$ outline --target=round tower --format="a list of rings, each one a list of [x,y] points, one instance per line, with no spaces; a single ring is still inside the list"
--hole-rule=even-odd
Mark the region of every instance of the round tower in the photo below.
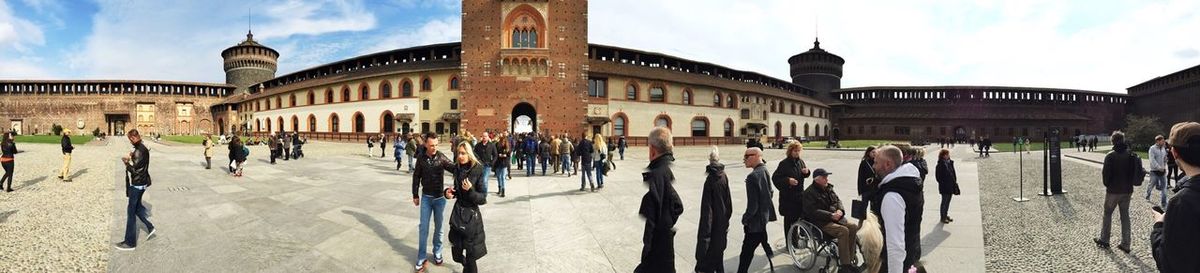
[[[834,54],[827,52],[819,47],[819,40],[815,40],[813,48],[805,52],[793,56],[788,59],[790,67],[790,73],[793,83],[813,89],[818,94],[818,98],[824,101],[828,102],[833,100],[830,91],[840,89],[840,82],[843,71],[844,59]]]
[[[246,40],[239,43],[222,51],[221,55],[224,61],[224,69],[226,73],[226,83],[236,86],[234,94],[239,94],[246,91],[251,86],[274,78],[277,67],[277,60],[280,55],[276,50],[265,46],[253,40],[253,32],[248,32]]]

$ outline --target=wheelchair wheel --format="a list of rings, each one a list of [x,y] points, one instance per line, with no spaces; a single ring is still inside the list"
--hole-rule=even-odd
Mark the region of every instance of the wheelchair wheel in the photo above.
[[[813,232],[811,225],[801,220],[789,227],[787,234],[786,243],[789,254],[793,260],[794,265],[801,270],[807,270],[814,266],[818,254],[817,249],[819,245],[820,235]]]

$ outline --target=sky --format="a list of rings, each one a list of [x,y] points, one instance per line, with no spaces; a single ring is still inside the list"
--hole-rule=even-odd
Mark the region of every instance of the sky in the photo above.
[[[998,85],[1080,89],[1123,93],[1126,88],[1157,77],[1200,64],[1200,1],[1180,0],[1031,1],[1027,0],[933,1],[682,0],[590,0],[589,5],[589,42],[656,52],[789,80],[787,58],[811,48],[814,37],[819,37],[822,48],[846,59],[842,87],[917,85]],[[461,0],[209,0],[205,1],[91,0],[0,0],[0,79],[121,79],[224,82],[220,51],[245,39],[247,28],[252,29],[256,40],[281,52],[278,75],[365,54],[427,44],[460,41]]]

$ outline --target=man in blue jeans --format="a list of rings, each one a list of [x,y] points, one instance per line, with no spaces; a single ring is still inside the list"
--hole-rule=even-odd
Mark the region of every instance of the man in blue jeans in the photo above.
[[[482,165],[482,176],[481,181],[472,181],[482,190],[486,196],[488,192],[488,180],[492,173],[496,158],[498,157],[496,145],[495,143],[491,141],[490,135],[487,131],[482,134],[482,140],[473,147],[477,158]]]
[[[1156,189],[1160,190],[1161,200],[1160,207],[1166,208],[1167,199],[1166,174],[1166,155],[1167,151],[1165,147],[1165,138],[1161,135],[1155,136],[1155,144],[1150,147],[1148,152],[1150,163],[1149,173],[1150,181],[1146,188],[1146,194],[1145,199],[1149,202],[1153,191]]]
[[[444,192],[445,186],[443,182],[444,178],[443,173],[455,167],[445,155],[436,149],[439,141],[436,134],[428,133],[424,135],[425,152],[418,155],[417,162],[417,167],[413,175],[414,182],[412,188],[413,204],[420,207],[419,240],[418,254],[415,268],[417,272],[424,272],[427,265],[427,246],[430,217],[432,215],[435,227],[433,247],[434,263],[439,266],[444,262],[441,254],[443,233],[442,226],[444,220],[443,213],[446,203]]]
[[[149,152],[142,142],[138,131],[135,129],[128,132],[127,136],[134,148],[130,155],[122,158],[128,175],[126,192],[128,199],[126,230],[124,240],[116,245],[116,249],[128,251],[136,249],[137,231],[136,220],[140,220],[146,227],[148,231],[147,239],[153,238],[156,230],[153,224],[147,220],[145,207],[140,203],[146,189],[151,185],[151,179],[148,172],[149,164]]]
[[[527,135],[524,141],[524,153],[526,161],[525,165],[528,178],[534,175],[536,169],[535,164],[537,157],[539,148],[534,136],[531,134]]]

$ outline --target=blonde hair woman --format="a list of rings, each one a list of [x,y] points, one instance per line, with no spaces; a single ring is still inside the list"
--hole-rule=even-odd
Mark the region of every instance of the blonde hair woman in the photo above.
[[[452,246],[451,252],[453,260],[463,265],[463,272],[478,272],[476,261],[487,253],[485,242],[485,235],[483,219],[478,206],[486,204],[486,194],[481,187],[476,187],[471,184],[482,180],[482,166],[475,156],[471,144],[466,141],[461,141],[455,146],[456,154],[454,170],[454,184],[452,188],[446,189],[444,194],[447,199],[457,199],[451,213],[449,222],[450,226],[448,238]]]
[[[604,176],[607,165],[605,161],[607,154],[607,145],[604,137],[598,133],[592,137],[593,144],[592,159],[595,160],[593,165],[595,169],[595,175],[598,187],[601,190],[604,186]]]

